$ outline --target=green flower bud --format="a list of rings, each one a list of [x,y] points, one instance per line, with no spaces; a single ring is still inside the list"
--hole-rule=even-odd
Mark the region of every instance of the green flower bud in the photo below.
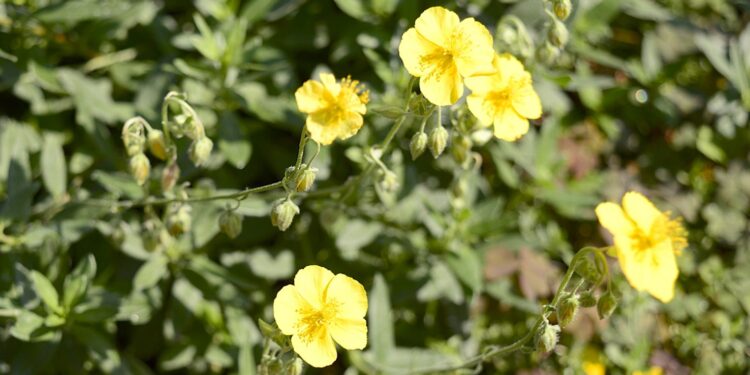
[[[591,284],[597,284],[602,276],[600,271],[596,266],[593,259],[589,257],[585,257],[576,267],[575,272],[581,277]]]
[[[600,297],[597,304],[597,311],[600,319],[605,319],[609,317],[614,311],[617,305],[617,300],[615,296],[611,291],[608,291]]]
[[[564,327],[571,323],[574,319],[578,310],[579,304],[579,299],[577,295],[573,294],[566,297],[558,304],[557,309],[558,322],[561,327]]]
[[[190,158],[196,166],[199,166],[206,162],[210,155],[213,147],[213,142],[209,138],[205,136],[194,141],[191,146],[189,151],[190,155]]]
[[[537,49],[537,59],[545,64],[553,64],[560,54],[560,50],[548,41],[541,46]]]
[[[472,144],[471,140],[467,137],[462,135],[457,135],[459,136],[454,137],[454,141],[451,148],[451,151],[455,159],[459,164],[463,164],[470,156],[471,152]]]
[[[123,127],[121,136],[128,156],[132,156],[143,153],[146,140],[144,133],[144,125],[142,124],[146,121],[139,117],[135,117],[126,121]]]
[[[379,182],[382,189],[387,192],[393,192],[398,189],[399,185],[398,177],[393,172],[388,170],[383,173],[380,181]]]
[[[192,222],[191,211],[191,207],[187,205],[181,205],[176,209],[172,210],[172,213],[168,216],[167,221],[167,227],[170,234],[174,236],[184,233],[190,230]]]
[[[569,34],[567,29],[564,23],[560,22],[559,20],[553,19],[548,31],[547,40],[553,45],[557,47],[563,47],[568,41]]]
[[[226,211],[221,214],[219,221],[220,230],[230,238],[234,239],[241,233],[242,229],[242,218],[236,213],[232,211]]]
[[[295,188],[297,192],[305,192],[311,189],[315,180],[318,169],[316,168],[305,168],[297,177],[295,183]]]
[[[597,304],[597,300],[593,293],[590,291],[586,291],[580,295],[580,303],[582,307],[592,307],[596,305]]]
[[[288,369],[289,373],[289,375],[301,375],[303,372],[303,364],[302,360],[298,357],[294,359],[293,363],[290,364]]]
[[[428,140],[428,144],[431,152],[434,158],[439,157],[443,152],[447,146],[448,134],[447,130],[443,126],[439,125],[431,130]]]
[[[528,59],[532,56],[534,49],[534,43],[523,22],[515,16],[504,16],[497,25],[495,41],[498,50],[502,52],[508,52],[524,60]]]
[[[572,9],[572,5],[570,0],[554,0],[553,5],[553,10],[555,15],[559,20],[563,21],[567,19],[571,13]]]
[[[159,159],[163,160],[167,160],[167,148],[165,140],[164,133],[160,130],[152,130],[148,132],[148,144],[150,152]]]
[[[292,223],[295,215],[299,214],[300,211],[298,206],[289,199],[287,198],[278,201],[272,209],[271,214],[271,219],[272,225],[276,226],[279,230],[284,231],[288,229]]]
[[[410,152],[413,161],[420,156],[424,151],[426,147],[428,139],[427,134],[422,131],[418,131],[420,132],[415,133],[412,138],[410,142]]]
[[[536,344],[537,350],[542,353],[546,353],[551,351],[556,347],[558,340],[558,335],[560,331],[560,327],[557,325],[550,325],[546,319],[545,319],[541,328],[537,335]]]
[[[138,153],[130,158],[129,165],[129,169],[131,174],[135,179],[138,185],[144,185],[148,178],[150,173],[150,162],[146,155],[142,153]]]
[[[180,175],[180,169],[176,162],[172,162],[165,167],[162,171],[161,182],[161,187],[163,192],[167,192],[173,189],[179,179]]]

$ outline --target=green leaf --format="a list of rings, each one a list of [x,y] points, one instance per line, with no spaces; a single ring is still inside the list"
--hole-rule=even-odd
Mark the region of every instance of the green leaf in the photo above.
[[[395,347],[394,328],[393,314],[391,308],[388,286],[385,280],[381,274],[377,274],[374,279],[373,286],[369,294],[369,305],[368,318],[369,328],[368,332],[370,345],[375,357],[375,361],[381,363],[387,359],[391,350]]]
[[[456,251],[451,253],[444,258],[449,267],[453,270],[454,274],[475,293],[482,291],[483,279],[482,266],[480,258],[475,251],[467,247],[461,247]]]
[[[192,38],[193,45],[200,53],[210,60],[215,61],[219,61],[221,54],[221,50],[212,29],[208,25],[205,20],[200,14],[196,13],[193,18],[201,36]]]
[[[58,293],[52,283],[42,274],[34,270],[31,270],[29,275],[35,291],[41,300],[55,313],[62,313],[62,309],[60,305]]]
[[[49,133],[45,133],[41,156],[41,169],[44,185],[51,194],[57,199],[65,193],[67,185],[67,176],[65,155],[63,151],[62,142],[59,136],[54,136]]]
[[[225,112],[221,114],[219,122],[219,136],[218,145],[219,149],[222,153],[233,166],[238,169],[243,169],[250,159],[252,152],[252,148],[250,142],[242,134],[240,130],[239,121],[238,117],[233,112]]]
[[[66,311],[70,311],[81,299],[86,293],[96,273],[96,264],[94,256],[89,253],[65,279],[63,293],[63,306]]]
[[[83,345],[88,348],[89,354],[100,369],[105,373],[123,373],[121,358],[116,346],[114,344],[111,337],[95,329],[79,325],[73,325],[70,330],[74,337]]]
[[[135,275],[133,283],[133,287],[135,291],[140,291],[155,285],[163,278],[167,275],[168,271],[167,269],[168,261],[166,257],[160,254],[154,254],[147,262],[142,265]]]
[[[336,246],[341,250],[341,256],[345,259],[352,260],[357,257],[361,248],[371,243],[378,235],[382,229],[382,225],[376,222],[371,222],[355,219],[346,222],[337,234],[336,241]]]
[[[248,345],[242,345],[239,352],[238,357],[238,369],[239,375],[256,375],[256,367],[255,360],[253,355],[252,346]]]
[[[117,196],[125,196],[134,199],[139,199],[143,198],[143,190],[136,182],[132,176],[124,173],[109,173],[99,170],[97,170],[92,173],[91,179],[97,182],[109,192]]]

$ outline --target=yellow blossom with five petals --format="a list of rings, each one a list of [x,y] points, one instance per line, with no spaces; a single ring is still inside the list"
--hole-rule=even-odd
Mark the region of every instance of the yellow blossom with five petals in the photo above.
[[[457,14],[442,7],[432,7],[425,10],[415,21],[415,27],[410,28],[403,34],[399,47],[399,54],[408,72],[412,75],[420,78],[420,89],[425,98],[435,105],[441,106],[455,104],[464,92],[462,77],[486,73],[492,70],[491,64],[494,54],[492,37],[484,25],[472,18],[460,20]]]
[[[306,121],[306,127],[313,140],[323,145],[329,145],[336,139],[346,139],[356,134],[363,124],[363,116],[366,112],[366,105],[369,99],[367,91],[362,89],[359,82],[348,77],[338,81],[332,73],[320,73],[320,81],[308,80],[295,92],[295,96],[298,108],[301,112],[308,114]]]
[[[508,141],[515,141],[528,132],[529,126],[529,119],[538,119],[542,113],[542,108],[540,99],[533,87],[531,75],[525,69],[522,63],[510,54],[495,55],[493,62],[494,73],[487,75],[480,75],[467,78],[465,82],[472,92],[467,99],[467,103],[470,110],[478,119],[481,124],[487,126],[494,124],[494,135],[498,138]]]
[[[622,270],[627,280],[636,290],[645,291],[665,303],[670,301],[674,295],[674,286],[679,273],[675,256],[687,246],[686,232],[679,220],[670,218],[669,214],[660,211],[644,196],[637,192],[627,192],[622,199],[622,206],[609,202],[599,204],[595,211],[601,225],[613,235],[617,256]]]
[[[334,274],[327,269],[319,266],[312,265],[299,270],[295,276],[293,285],[287,285],[278,292],[273,304],[274,319],[283,334],[292,336],[291,342],[294,350],[304,361],[314,367],[323,367],[331,365],[337,358],[334,340],[344,348],[350,350],[363,349],[367,343],[367,326],[364,318],[368,307],[367,295],[363,286],[355,280],[343,274]]]

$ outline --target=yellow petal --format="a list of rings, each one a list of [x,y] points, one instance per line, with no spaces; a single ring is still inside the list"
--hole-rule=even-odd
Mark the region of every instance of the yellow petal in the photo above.
[[[611,233],[614,235],[628,235],[632,229],[632,224],[625,214],[625,213],[619,205],[611,202],[606,202],[598,205],[595,210],[596,215],[601,225]]]
[[[334,97],[338,96],[341,88],[340,84],[336,80],[335,75],[328,73],[320,73],[319,77],[325,88],[330,94]]]
[[[490,74],[494,72],[493,60],[495,55],[493,44],[492,37],[486,27],[472,18],[462,20],[459,26],[459,39],[457,51],[455,51],[455,60],[459,73],[465,77],[481,74]]]
[[[526,73],[525,69],[522,63],[512,55],[507,53],[495,55],[493,62],[494,68],[503,76],[511,79],[514,77],[518,77]]]
[[[312,80],[308,80],[301,87],[296,90],[295,95],[298,108],[302,113],[310,113],[321,110],[327,106],[325,99],[326,92],[324,85],[317,81]]]
[[[643,232],[650,233],[653,223],[663,215],[647,198],[640,193],[632,191],[625,194],[622,199],[622,205],[625,212]]]
[[[364,317],[367,311],[368,303],[366,292],[363,286],[357,280],[342,274],[337,274],[331,281],[326,292],[326,302],[330,304],[334,304],[338,306],[336,318],[340,318],[359,319]]]
[[[674,294],[674,286],[679,272],[677,267],[675,255],[669,240],[664,240],[655,246],[650,248],[637,251],[632,251],[623,247],[618,247],[618,260],[624,275],[633,288],[640,291],[646,291],[656,298],[666,303],[672,299]]]
[[[439,106],[445,106],[454,104],[463,95],[463,86],[461,78],[455,66],[452,64],[439,72],[432,72],[420,78],[420,89],[425,98],[432,103]]]
[[[358,112],[347,112],[344,117],[339,119],[332,117],[331,113],[327,111],[321,111],[309,115],[306,122],[306,126],[310,134],[311,138],[322,145],[329,145],[336,139],[346,139],[356,134],[363,124],[363,118]]]
[[[344,348],[348,350],[361,350],[365,348],[367,344],[367,327],[365,319],[362,318],[358,319],[335,319],[329,326],[329,331],[334,340]]]
[[[415,28],[423,37],[435,44],[444,48],[448,46],[451,36],[459,24],[459,18],[457,14],[442,7],[437,6],[429,8],[422,12],[415,22]]]
[[[336,360],[337,356],[335,345],[329,333],[324,328],[318,330],[315,337],[313,337],[309,340],[303,340],[297,335],[292,336],[292,345],[295,352],[306,362],[311,366],[319,368],[329,366]]]
[[[323,305],[324,301],[324,294],[328,285],[335,275],[332,272],[325,268],[315,265],[311,265],[300,270],[295,274],[294,285],[300,295],[315,309],[320,309]]]
[[[529,79],[529,83],[520,87],[513,92],[512,105],[516,112],[529,119],[538,119],[542,113],[542,108],[541,101],[530,82],[530,76]]]
[[[494,120],[494,134],[497,138],[509,141],[514,141],[518,139],[528,132],[529,126],[528,120],[519,115],[511,108],[505,108],[499,110],[496,114]]]
[[[506,85],[502,81],[499,72],[495,72],[487,75],[478,75],[465,78],[464,82],[468,88],[472,91],[473,94],[479,94],[484,95],[494,91],[500,91],[504,90]]]
[[[300,313],[310,309],[310,305],[305,300],[299,293],[294,285],[287,285],[280,290],[274,300],[273,307],[274,318],[282,333],[286,335],[292,335],[297,333],[298,322],[303,317]]]
[[[410,74],[414,76],[419,77],[425,74],[429,71],[422,62],[424,57],[438,53],[440,48],[420,35],[415,28],[411,28],[403,34],[399,47],[399,55],[403,62],[405,67]]]
[[[492,124],[494,119],[494,111],[492,111],[492,107],[485,105],[484,96],[475,94],[472,94],[467,97],[467,101],[468,107],[472,114],[477,117],[481,125],[488,126]]]

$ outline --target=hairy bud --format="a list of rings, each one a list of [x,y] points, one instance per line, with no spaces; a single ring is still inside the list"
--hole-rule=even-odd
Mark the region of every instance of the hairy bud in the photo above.
[[[242,229],[242,218],[236,213],[232,211],[226,211],[221,214],[219,221],[219,225],[221,230],[230,238],[234,239],[241,233]]]
[[[463,164],[471,155],[472,142],[467,136],[459,135],[454,137],[454,141],[452,146],[451,151],[455,159],[459,164]]]
[[[570,0],[553,0],[553,10],[555,15],[559,20],[563,21],[567,19],[571,13],[572,9],[572,5]]]
[[[138,185],[144,185],[148,178],[150,173],[150,162],[146,155],[142,153],[138,153],[130,158],[129,165],[129,169],[131,174],[135,179]]]
[[[135,117],[126,121],[123,127],[121,136],[128,156],[134,156],[143,153],[146,140],[144,133],[144,122],[146,121],[139,117]]]
[[[553,45],[557,47],[562,47],[567,44],[569,35],[566,27],[564,23],[558,20],[553,19],[548,31],[547,40]]]
[[[596,305],[597,304],[597,300],[593,293],[590,291],[586,291],[581,294],[579,299],[580,301],[580,305],[583,307],[592,307]]]
[[[167,160],[167,148],[164,133],[160,130],[150,130],[148,133],[148,144],[150,152],[156,157],[162,160]]]
[[[295,188],[297,192],[305,192],[311,189],[316,178],[317,168],[305,168],[302,172],[298,174],[295,183]]]
[[[579,304],[579,299],[577,295],[573,294],[567,296],[558,304],[557,309],[558,321],[560,326],[564,327],[571,323],[574,319],[578,310]]]
[[[537,334],[536,343],[537,350],[543,353],[549,352],[553,350],[557,344],[558,340],[558,336],[560,331],[560,326],[556,325],[550,325],[548,321],[545,319],[542,326],[540,330]]]
[[[170,234],[174,236],[184,233],[190,230],[192,222],[191,211],[191,207],[187,205],[180,205],[179,207],[171,212],[167,219],[167,227]]]
[[[605,319],[609,317],[614,311],[617,305],[617,300],[615,296],[611,291],[608,291],[600,297],[597,304],[597,311],[600,319]]]
[[[161,187],[163,192],[167,192],[173,189],[179,179],[180,175],[180,169],[176,162],[172,162],[165,167],[162,171],[161,182]]]
[[[560,49],[551,44],[548,40],[541,46],[537,50],[537,59],[545,64],[553,64],[560,54]]]
[[[420,132],[415,133],[412,138],[410,142],[410,152],[413,161],[420,156],[424,152],[427,145],[428,139],[427,134],[422,131],[418,131]]]
[[[430,131],[428,140],[428,144],[431,152],[434,158],[439,157],[443,152],[447,146],[448,134],[447,130],[443,126],[439,125]]]
[[[204,137],[198,139],[193,142],[189,150],[190,158],[196,166],[199,166],[206,162],[210,155],[213,148],[213,142],[209,138],[204,136]]]
[[[271,214],[271,219],[272,225],[276,226],[279,230],[284,231],[288,229],[292,223],[295,215],[299,214],[300,211],[298,206],[289,199],[287,198],[277,201],[277,202],[272,209]]]

